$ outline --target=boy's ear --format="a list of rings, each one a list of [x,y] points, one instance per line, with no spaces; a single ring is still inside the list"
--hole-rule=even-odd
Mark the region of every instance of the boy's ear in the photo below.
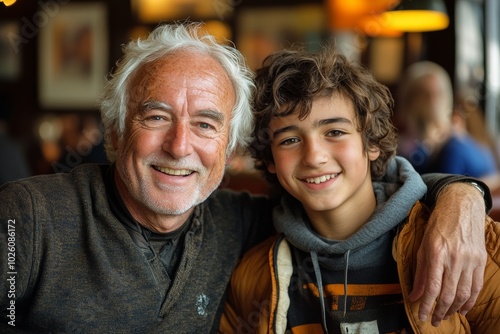
[[[368,156],[370,161],[375,161],[380,155],[380,149],[376,147],[373,147],[368,149]]]
[[[267,165],[267,169],[269,173],[274,174],[276,173],[276,169],[274,164],[272,163],[268,163]]]

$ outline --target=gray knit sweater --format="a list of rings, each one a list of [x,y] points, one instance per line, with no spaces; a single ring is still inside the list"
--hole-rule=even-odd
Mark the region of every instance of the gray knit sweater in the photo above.
[[[124,225],[114,216],[109,207],[103,177],[107,166],[83,165],[69,173],[35,177],[8,184],[0,188],[0,306],[2,315],[0,319],[0,332],[73,333],[207,333],[217,329],[225,289],[236,263],[244,250],[270,233],[270,205],[265,198],[217,190],[205,203],[196,207],[190,227],[185,236],[184,247],[176,275],[165,299],[166,277],[158,257],[148,261],[132,240]]]

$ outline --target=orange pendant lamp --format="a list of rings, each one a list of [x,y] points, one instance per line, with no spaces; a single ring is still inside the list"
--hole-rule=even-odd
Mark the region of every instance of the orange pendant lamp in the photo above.
[[[449,24],[449,19],[446,8],[443,0],[403,0],[398,6],[391,10],[382,13],[382,20],[387,28],[405,32],[421,32],[441,30],[447,28]]]
[[[3,2],[5,6],[10,6],[16,2],[16,0],[0,0],[0,2]]]
[[[398,36],[405,32],[421,32],[444,29],[449,25],[449,20],[445,4],[442,0],[329,0],[328,3],[331,16],[331,27],[335,30],[351,30],[374,36]]]

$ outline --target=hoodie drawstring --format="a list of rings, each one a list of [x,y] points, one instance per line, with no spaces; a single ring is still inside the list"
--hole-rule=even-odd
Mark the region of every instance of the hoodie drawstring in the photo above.
[[[343,316],[345,319],[346,314],[347,304],[347,290],[348,272],[349,262],[350,250],[348,250],[344,255],[345,264],[344,279],[344,295]]]
[[[326,308],[325,306],[323,289],[322,278],[317,253],[312,250],[310,253],[314,271],[318,288],[319,298],[321,307],[322,315],[322,323],[324,332],[328,333],[326,318]],[[344,255],[345,266],[344,275],[344,291],[343,312],[343,316],[345,319],[347,308],[347,293],[348,271],[349,265],[350,249]]]
[[[328,333],[328,330],[326,322],[326,311],[325,307],[323,291],[323,287],[321,273],[318,260],[317,253],[313,251],[310,252],[310,253],[316,279],[318,288],[320,302],[322,314],[323,329],[325,333]]]

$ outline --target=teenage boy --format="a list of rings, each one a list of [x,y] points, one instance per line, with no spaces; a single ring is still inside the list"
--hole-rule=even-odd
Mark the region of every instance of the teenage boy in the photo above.
[[[420,177],[406,160],[395,156],[397,137],[391,121],[393,101],[387,88],[377,82],[370,73],[330,49],[316,54],[297,51],[282,51],[267,58],[256,77],[257,92],[254,106],[256,121],[254,132],[253,153],[258,166],[270,180],[286,191],[274,213],[274,222],[278,235],[253,249],[243,258],[233,275],[221,327],[223,333],[248,332],[271,333],[458,333],[471,332],[492,333],[500,329],[500,246],[496,241],[500,235],[500,224],[486,218],[486,243],[488,258],[483,288],[474,307],[467,315],[457,312],[442,323],[419,320],[418,312],[419,302],[409,298],[416,267],[415,261],[430,210],[419,200],[427,190]],[[406,180],[382,178],[388,169],[399,170],[386,175],[398,175]]]

